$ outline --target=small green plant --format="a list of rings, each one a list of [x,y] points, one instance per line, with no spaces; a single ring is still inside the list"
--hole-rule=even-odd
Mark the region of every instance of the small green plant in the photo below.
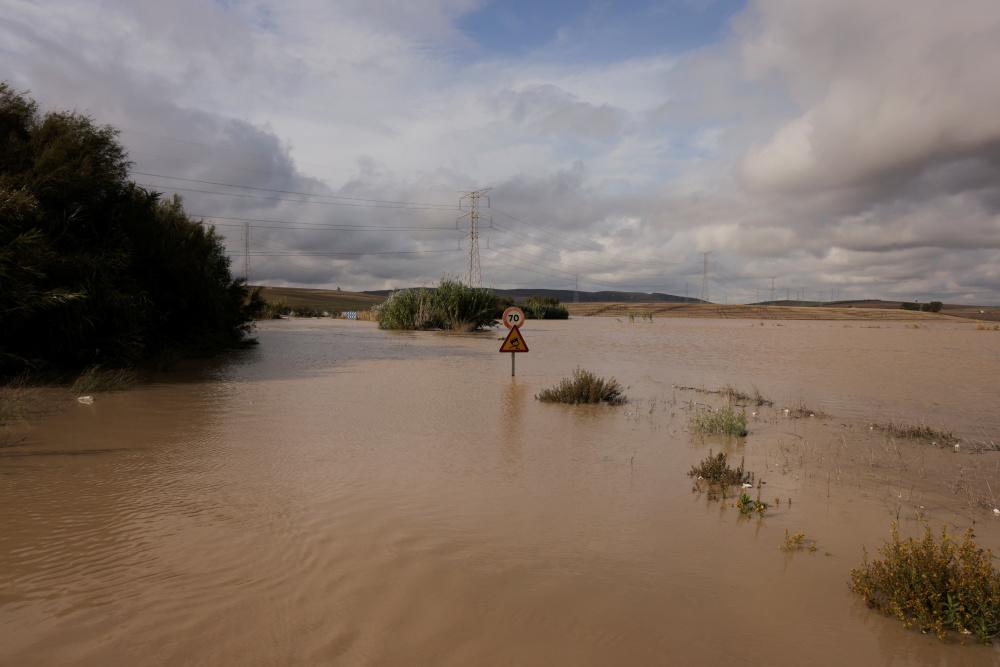
[[[897,522],[892,522],[890,537],[879,550],[883,557],[869,562],[867,552],[863,551],[863,566],[851,570],[851,589],[862,597],[869,607],[899,619],[907,626],[917,625],[921,630],[945,638],[949,630],[974,635],[979,642],[988,643],[1000,634],[1000,574],[992,564],[992,551],[978,548],[973,541],[972,529],[967,530],[960,542],[946,532],[946,526],[942,526],[940,536],[936,538],[928,525],[921,540],[900,538]]]
[[[71,388],[72,393],[85,394],[118,391],[126,389],[137,381],[137,374],[131,368],[113,369],[102,369],[98,364],[87,368],[77,377]]]
[[[800,551],[807,548],[811,552],[816,551],[816,546],[814,541],[806,545],[806,538],[804,532],[800,532],[790,535],[787,527],[784,531],[784,539],[783,543],[779,548],[783,551],[787,552]]]
[[[597,376],[589,371],[578,368],[573,371],[573,379],[565,378],[557,386],[544,390],[534,397],[543,402],[551,402],[575,404],[588,403],[588,404],[605,403],[612,405],[623,405],[627,400],[622,387],[614,377],[609,380]]]
[[[700,410],[690,417],[689,424],[694,431],[705,433],[721,433],[729,435],[742,437],[748,435],[747,424],[747,416],[745,411],[736,412],[728,405],[715,411]]]
[[[746,516],[751,516],[755,513],[761,516],[765,514],[769,506],[767,502],[760,499],[759,490],[757,499],[751,498],[744,490],[736,502],[736,506],[739,511]]]

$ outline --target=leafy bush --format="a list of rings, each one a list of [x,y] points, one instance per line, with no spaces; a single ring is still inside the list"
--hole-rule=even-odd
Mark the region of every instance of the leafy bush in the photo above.
[[[494,325],[498,299],[493,289],[469,287],[460,282],[444,279],[435,290],[414,288],[393,292],[385,302],[376,306],[372,310],[380,329],[407,330],[420,330],[441,329],[470,331]]]
[[[936,312],[940,312],[943,306],[943,303],[939,301],[933,301],[925,304],[915,302],[912,303],[906,302],[901,303],[901,309],[912,311]]]
[[[700,410],[690,417],[689,424],[696,431],[706,433],[721,433],[729,435],[742,437],[748,435],[747,424],[747,416],[745,411],[735,412],[731,406],[726,406],[713,412]]]
[[[586,404],[606,403],[613,405],[620,405],[628,401],[620,384],[613,377],[609,380],[598,377],[591,372],[578,368],[574,370],[572,379],[565,378],[555,387],[544,390],[536,395],[536,399],[545,402],[553,402],[575,404],[588,403]]]
[[[900,539],[897,523],[893,521],[890,538],[879,550],[883,557],[869,562],[865,551],[862,567],[851,570],[852,590],[862,596],[868,606],[900,620],[908,627],[915,624],[923,631],[945,638],[949,630],[973,635],[983,644],[1000,635],[1000,573],[992,566],[992,551],[977,548],[972,539],[972,529],[967,530],[959,544],[943,527],[937,540],[928,526],[922,540]]]
[[[39,113],[36,103],[0,82],[0,315],[0,375],[12,375],[27,369],[76,370],[93,364],[122,365],[159,354],[167,347],[201,355],[245,343],[261,298],[229,272],[229,260],[217,233],[185,215],[179,198],[168,201],[128,180],[129,162],[113,128],[96,126],[90,118],[74,113]]]

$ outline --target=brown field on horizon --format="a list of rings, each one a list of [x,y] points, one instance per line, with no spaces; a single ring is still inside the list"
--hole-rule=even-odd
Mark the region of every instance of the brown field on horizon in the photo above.
[[[948,321],[957,318],[1000,323],[1000,308],[994,307],[945,304],[940,313],[901,310],[899,301],[860,300],[828,306],[784,305],[680,303],[664,302],[608,302],[564,303],[572,317],[596,316],[611,317],[625,317],[647,313],[660,318],[768,319],[776,320],[874,320],[897,321]],[[271,300],[283,299],[292,305],[303,305],[334,312],[370,310],[372,306],[384,301],[385,297],[351,291],[266,286],[260,287],[263,298]]]

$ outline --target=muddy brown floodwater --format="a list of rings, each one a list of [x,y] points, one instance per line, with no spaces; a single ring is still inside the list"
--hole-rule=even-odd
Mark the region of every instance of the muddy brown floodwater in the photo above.
[[[0,665],[989,665],[1000,656],[993,646],[947,644],[870,611],[848,590],[849,570],[888,536],[889,522],[898,517],[905,536],[945,523],[956,532],[973,525],[980,546],[1000,548],[999,454],[1000,335],[965,324],[871,326],[863,322],[663,320],[647,323],[584,318],[561,322],[529,322],[523,332],[531,352],[519,357],[514,380],[496,332],[462,335],[381,332],[370,323],[327,320],[280,321],[261,325],[259,347],[203,367],[159,375],[155,382],[79,404],[23,427],[28,439],[0,453]],[[687,471],[711,450],[731,452],[765,480],[764,500],[782,499],[759,520],[694,492]],[[681,387],[715,390],[728,384],[772,398],[774,407],[749,405],[751,434],[746,439],[691,434],[687,418],[700,405],[721,406],[722,397]],[[533,398],[578,366],[622,381],[632,402],[623,407],[548,405]],[[950,428],[962,438],[958,450],[888,438],[868,423],[885,419]],[[779,550],[786,528],[816,542],[816,552]],[[791,419],[783,411],[801,406],[829,416]]]

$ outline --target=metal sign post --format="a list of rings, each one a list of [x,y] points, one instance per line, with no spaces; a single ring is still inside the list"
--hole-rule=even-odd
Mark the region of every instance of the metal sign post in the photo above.
[[[511,353],[511,361],[512,363],[511,374],[513,378],[515,375],[515,353],[528,352],[529,350],[518,326],[511,326],[510,331],[504,341],[499,351],[502,353],[507,352]]]

